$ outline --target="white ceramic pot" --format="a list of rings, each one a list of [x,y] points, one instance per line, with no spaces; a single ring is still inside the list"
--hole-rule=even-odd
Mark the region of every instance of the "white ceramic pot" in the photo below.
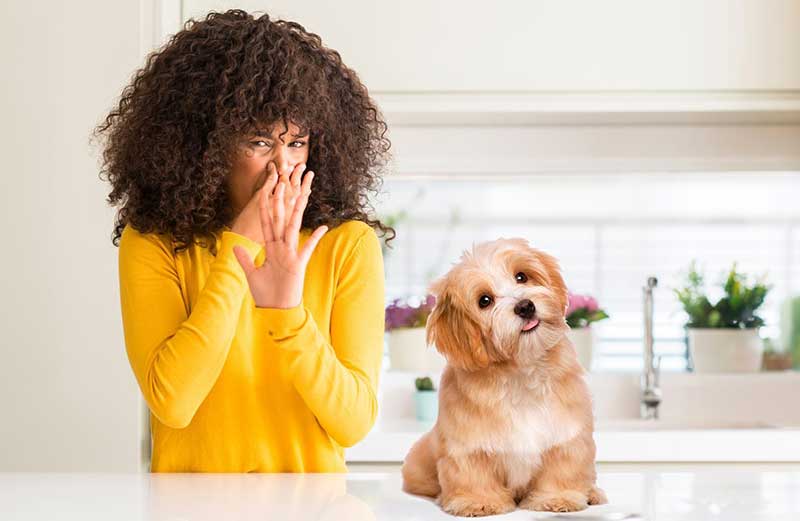
[[[587,371],[591,370],[593,355],[593,348],[595,340],[594,330],[589,326],[586,327],[570,329],[567,334],[574,347],[579,361]]]
[[[391,330],[388,334],[388,342],[391,370],[414,371],[439,371],[444,368],[445,358],[433,347],[427,345],[426,336],[426,331],[424,327],[400,328]]]
[[[718,328],[689,328],[688,333],[690,353],[692,357],[695,372],[706,373],[756,372],[761,369],[763,354],[763,343],[756,328],[746,329]]]

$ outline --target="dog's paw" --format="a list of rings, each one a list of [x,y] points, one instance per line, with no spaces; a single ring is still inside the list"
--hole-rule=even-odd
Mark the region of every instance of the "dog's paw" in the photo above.
[[[478,498],[457,496],[445,499],[440,498],[439,502],[443,510],[448,513],[456,516],[469,517],[475,517],[507,513],[516,509],[516,503],[510,499],[507,501],[482,501]]]
[[[580,492],[567,490],[555,493],[533,493],[529,495],[520,502],[519,507],[527,510],[557,512],[572,512],[586,509],[588,505],[586,496]]]
[[[604,504],[608,502],[607,497],[604,491],[597,486],[593,486],[589,491],[588,496],[587,495],[589,505],[597,505]]]

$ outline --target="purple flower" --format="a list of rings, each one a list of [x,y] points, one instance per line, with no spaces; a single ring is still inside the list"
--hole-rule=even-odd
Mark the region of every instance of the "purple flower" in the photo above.
[[[567,315],[571,314],[578,309],[585,307],[585,300],[584,296],[570,293],[568,303]]]
[[[597,300],[592,296],[569,293],[569,303],[567,313],[568,314],[580,309],[585,309],[589,312],[597,311],[599,307]]]
[[[568,306],[566,316],[567,324],[571,327],[587,327],[590,323],[608,318],[608,316],[605,311],[601,310],[596,299],[592,296],[569,293]]]
[[[385,308],[385,330],[388,331],[399,328],[424,327],[428,316],[432,310],[435,304],[435,297],[432,295],[428,295],[420,304],[415,306],[404,303],[399,299],[394,300]]]

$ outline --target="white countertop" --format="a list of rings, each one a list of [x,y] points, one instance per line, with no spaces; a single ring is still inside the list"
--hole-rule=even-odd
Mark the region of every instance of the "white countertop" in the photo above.
[[[0,519],[7,521],[49,520],[165,520],[334,520],[338,521],[454,519],[428,500],[402,493],[400,472],[395,469],[390,472],[353,472],[348,474],[137,474],[49,473],[0,473]],[[679,521],[718,519],[728,521],[786,521],[800,519],[800,465],[706,464],[678,467],[643,465],[599,470],[598,482],[608,495],[611,503],[568,515],[576,521],[623,519],[623,515],[640,514],[640,519]],[[518,510],[492,519],[563,519],[568,516]]]

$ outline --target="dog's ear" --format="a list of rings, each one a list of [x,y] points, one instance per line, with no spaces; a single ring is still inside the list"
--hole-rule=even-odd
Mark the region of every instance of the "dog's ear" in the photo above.
[[[426,322],[426,336],[428,345],[434,345],[450,364],[465,370],[474,370],[487,367],[491,363],[484,345],[484,338],[479,326],[455,301],[446,280],[441,278],[431,288],[431,292],[436,296],[436,303]]]
[[[551,289],[558,300],[561,310],[565,314],[568,307],[568,291],[562,276],[559,264],[556,258],[546,253],[539,250],[534,250],[535,254],[538,256],[548,275]]]

